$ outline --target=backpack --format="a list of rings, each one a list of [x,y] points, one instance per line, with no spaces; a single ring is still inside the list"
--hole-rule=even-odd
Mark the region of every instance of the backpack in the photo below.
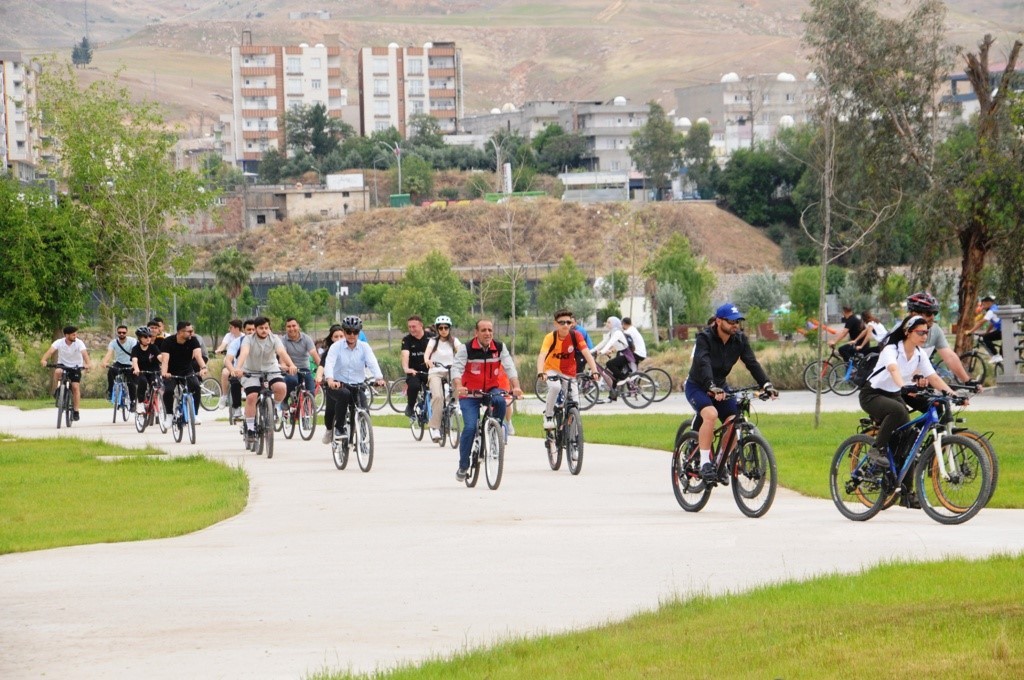
[[[873,351],[866,354],[855,354],[852,359],[854,364],[850,379],[852,383],[860,389],[868,385],[870,380],[883,369],[876,369],[880,351]]]
[[[581,351],[579,351],[578,346],[581,342],[585,345],[585,341],[580,333],[574,329],[570,329],[570,333],[574,339],[574,353],[576,364],[576,368],[577,374],[582,373],[586,367],[586,360]],[[555,332],[551,332],[545,338],[545,342],[548,337],[552,337],[551,344],[547,353],[545,359],[552,353],[555,347]]]

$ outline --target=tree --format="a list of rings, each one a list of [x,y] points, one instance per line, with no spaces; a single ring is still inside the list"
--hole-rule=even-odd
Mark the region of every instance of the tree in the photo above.
[[[687,323],[704,323],[711,309],[711,295],[716,283],[716,277],[705,260],[694,255],[688,239],[681,234],[677,233],[672,235],[667,243],[661,247],[645,269],[645,273],[653,277],[660,286],[669,283],[679,286],[687,300],[684,319]]]
[[[633,162],[660,194],[671,187],[671,175],[682,159],[683,136],[675,130],[673,123],[666,115],[663,106],[653,101],[649,103],[648,118],[644,126],[632,134],[632,146],[629,153]]]
[[[384,283],[365,283],[357,296],[360,302],[368,309],[375,312],[382,312],[383,301],[387,293],[390,289],[391,285]]]
[[[72,62],[75,67],[80,67],[91,63],[93,55],[93,49],[87,37],[83,37],[81,42],[75,45],[72,52]]]
[[[410,194],[416,201],[430,196],[433,191],[433,171],[430,165],[419,155],[402,153],[402,181],[401,185],[403,193]],[[398,186],[398,169],[396,164],[392,171],[391,179],[393,186]]]
[[[443,135],[439,122],[434,116],[424,113],[412,115],[409,121],[409,128],[411,133],[408,137],[409,144],[414,148],[423,147],[438,149],[445,146]]]
[[[530,297],[523,277],[517,277],[514,282],[507,273],[502,273],[484,280],[481,284],[481,300],[484,311],[501,319],[511,319],[515,316],[525,316],[527,307]]]
[[[738,149],[732,155],[725,169],[721,174],[718,189],[728,208],[742,219],[753,225],[764,227],[778,221],[785,221],[791,217],[792,210],[787,198],[779,199],[780,193],[788,196],[789,178],[785,177],[780,159],[769,148],[760,147],[752,149]]]
[[[605,277],[598,289],[600,295],[610,301],[619,301],[629,293],[629,273],[621,269],[614,269]]]
[[[587,148],[585,139],[580,135],[575,133],[569,134],[558,124],[550,124],[545,127],[531,142],[536,155],[537,167],[540,172],[551,174],[556,174],[560,172],[582,167],[582,158]]]
[[[83,217],[71,201],[58,201],[41,189],[22,186],[12,178],[0,175],[0,249],[6,260],[0,271],[0,332],[4,329],[19,333],[42,334],[57,334],[61,327],[77,320],[84,311],[92,286],[90,271],[91,252],[94,246],[88,231],[81,228]]]
[[[264,184],[279,184],[284,176],[284,170],[287,160],[276,148],[270,148],[264,152],[258,167],[258,174],[260,182]]]
[[[237,318],[237,300],[248,287],[251,275],[255,267],[255,263],[250,255],[243,253],[233,247],[217,253],[210,261],[210,266],[216,278],[217,285],[229,299],[232,318]]]
[[[452,268],[451,263],[443,254],[436,250],[429,253],[424,260],[410,265],[406,270],[403,280],[384,294],[383,304],[395,318],[403,319],[416,313],[427,320],[442,314],[450,316],[457,327],[469,322],[469,312],[473,296],[462,283]]]
[[[748,310],[755,307],[770,312],[777,308],[786,298],[787,290],[785,285],[774,272],[764,270],[764,271],[748,275],[744,279],[733,295],[733,302],[743,310]]]
[[[295,105],[288,110],[285,115],[286,137],[288,149],[297,154],[301,152],[310,155],[316,162],[320,162],[333,152],[339,151],[341,140],[354,135],[354,131],[351,126],[337,118],[329,116],[325,105],[320,102],[312,105]]]
[[[92,264],[96,284],[109,305],[118,300],[133,306],[143,305],[149,315],[154,293],[169,286],[171,271],[182,272],[187,265],[177,236],[185,230],[180,220],[210,205],[215,195],[205,190],[200,177],[189,170],[175,170],[171,152],[175,140],[155,104],[149,102],[135,103],[128,90],[113,80],[100,80],[81,90],[73,68],[50,62],[40,78],[40,109],[45,113],[45,126],[59,150],[60,160],[48,169],[66,185],[69,199],[79,207],[97,243]]]
[[[271,320],[274,326],[283,328],[284,320],[289,317],[295,317],[301,326],[308,327],[317,312],[324,308],[317,308],[317,302],[312,294],[297,283],[291,283],[283,286],[277,286],[269,290],[267,296],[266,314]]]
[[[711,146],[712,131],[709,124],[698,122],[692,126],[684,138],[681,154],[681,166],[685,169],[687,179],[695,188],[702,199],[713,198],[717,189],[720,169],[714,158],[714,152]]]
[[[571,298],[582,293],[587,293],[587,281],[586,277],[576,264],[571,255],[565,255],[557,268],[542,279],[538,285],[537,294],[538,308],[545,314],[551,314],[558,309],[566,305]]]

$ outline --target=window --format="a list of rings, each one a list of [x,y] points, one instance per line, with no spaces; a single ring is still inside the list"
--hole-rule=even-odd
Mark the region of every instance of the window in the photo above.
[[[295,78],[289,78],[288,81],[287,94],[302,94],[302,83],[301,79]]]
[[[267,220],[266,219],[266,215],[262,214],[258,214],[256,217],[256,223],[259,224],[266,224]]]
[[[375,131],[382,132],[389,130],[391,127],[390,120],[380,120],[375,122]]]
[[[322,63],[320,58],[316,57],[310,59],[310,64],[311,68],[318,69],[322,68]]]
[[[312,193],[310,192],[305,192],[304,194],[304,198],[309,199],[313,198],[312,197]]]
[[[383,58],[375,58],[372,65],[374,74],[389,74],[388,64],[388,60]]]
[[[770,114],[766,113],[765,112],[762,116],[761,123],[764,124],[770,124],[771,120],[770,119]]]
[[[424,113],[425,106],[423,100],[412,100],[409,102],[412,115],[416,115]]]
[[[321,90],[321,79],[311,79],[310,84],[310,88],[313,90]]]
[[[301,59],[297,57],[289,57],[287,60],[287,71],[290,73],[301,73],[302,70],[301,65]]]
[[[374,100],[374,116],[387,116],[390,112],[389,101],[385,99],[379,100]]]
[[[418,58],[414,58],[407,61],[409,75],[423,75],[423,63],[422,59]]]
[[[785,96],[785,100],[786,102],[790,102],[794,101],[794,95],[791,93],[787,93]]]
[[[410,96],[421,96],[424,94],[423,81],[419,79],[408,80],[408,92]]]
[[[388,96],[389,94],[388,79],[374,79],[374,96]]]

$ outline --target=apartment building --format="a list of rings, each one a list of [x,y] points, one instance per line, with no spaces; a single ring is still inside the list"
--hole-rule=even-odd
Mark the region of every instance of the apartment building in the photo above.
[[[364,47],[359,51],[358,74],[360,105],[360,133],[365,136],[394,127],[403,138],[407,137],[410,119],[417,114],[426,114],[435,117],[443,134],[453,134],[460,131],[463,114],[463,83],[461,50],[452,42],[425,43],[422,47],[401,47],[396,42],[384,47]]]
[[[708,122],[712,132],[712,144],[721,155],[728,155],[738,148],[748,148],[758,140],[773,139],[780,128],[808,122],[813,104],[812,97],[815,84],[812,76],[802,80],[789,73],[763,74],[741,77],[735,73],[727,73],[720,82],[675,89],[676,103],[675,115],[685,129],[692,122]]]
[[[573,102],[559,113],[559,123],[565,131],[582,135],[586,142],[587,150],[583,158],[588,170],[592,172],[629,172],[634,166],[629,154],[632,143],[632,135],[647,123],[649,108],[647,104],[632,104],[624,97],[619,96],[608,102]]]
[[[39,165],[41,158],[41,138],[33,118],[36,107],[36,80],[42,69],[39,64],[23,57],[18,51],[0,51],[0,156],[4,169],[21,181],[28,182],[34,181],[40,172]]]
[[[244,31],[242,44],[231,49],[233,104],[232,124],[222,128],[230,132],[232,138],[224,140],[224,145],[231,150],[230,156],[244,171],[255,172],[264,152],[273,148],[284,153],[286,148],[284,117],[287,110],[298,105],[312,106],[318,103],[325,105],[329,116],[342,119],[347,105],[347,89],[342,87],[342,49],[338,44],[253,45],[250,31]]]

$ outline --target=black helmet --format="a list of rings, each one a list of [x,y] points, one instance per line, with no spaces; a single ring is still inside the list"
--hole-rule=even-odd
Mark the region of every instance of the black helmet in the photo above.
[[[906,299],[908,312],[916,313],[937,314],[939,310],[937,298],[924,291],[913,294]]]
[[[153,334],[147,326],[139,326],[135,331],[135,335],[138,337],[152,337]]]
[[[361,331],[363,327],[363,323],[360,317],[352,315],[354,316],[348,316],[343,319],[341,326],[344,331]]]

